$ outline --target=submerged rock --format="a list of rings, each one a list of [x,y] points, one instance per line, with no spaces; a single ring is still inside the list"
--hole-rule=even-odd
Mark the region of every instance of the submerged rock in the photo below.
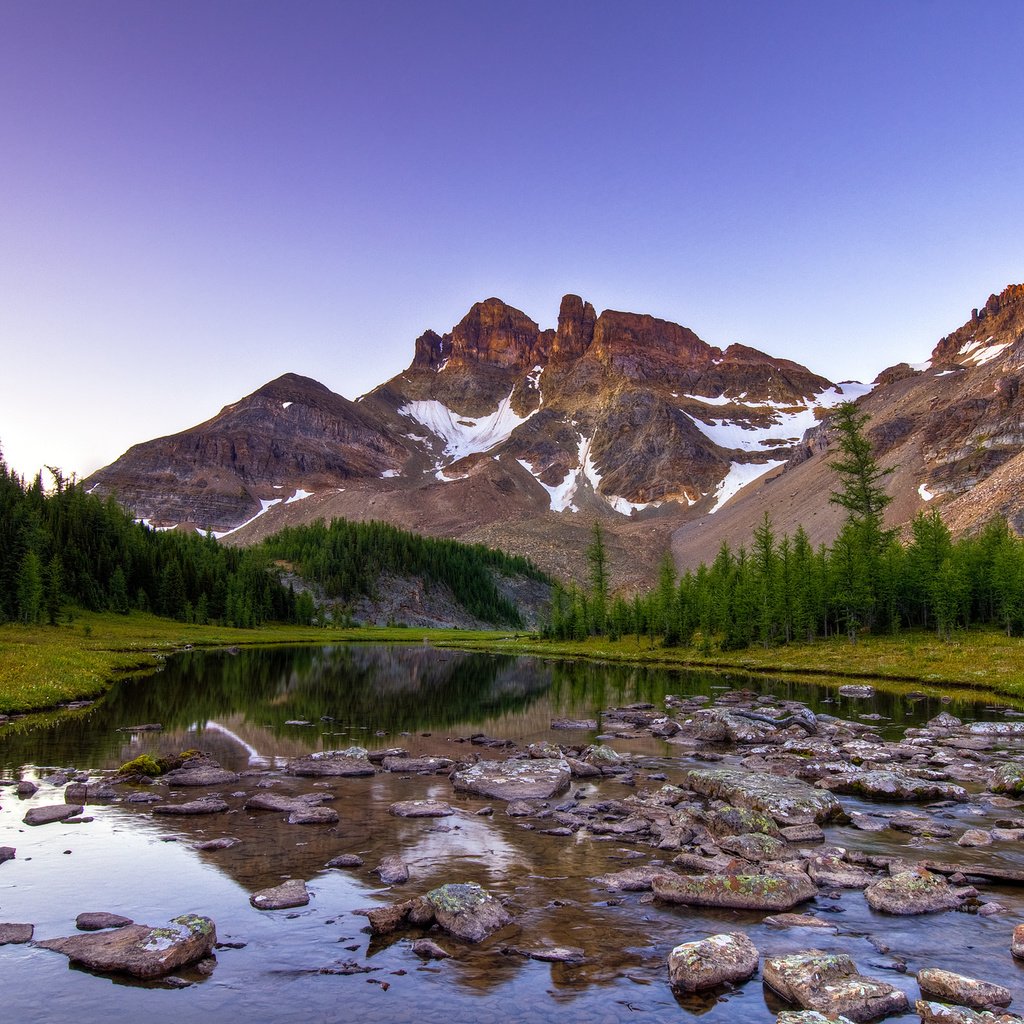
[[[924,996],[978,1009],[1008,1006],[1012,1000],[1011,992],[1003,986],[990,982],[978,980],[937,968],[925,968],[917,972],[917,981]]]
[[[432,908],[439,927],[455,937],[471,943],[479,942],[512,922],[512,917],[498,900],[476,883],[450,883],[428,892],[425,898]]]
[[[988,787],[991,792],[1019,795],[1024,791],[1024,762],[1014,761],[998,765],[994,771]]]
[[[338,812],[332,808],[320,805],[311,805],[307,804],[292,811],[287,819],[289,824],[335,824],[340,820]]]
[[[159,977],[209,956],[216,941],[216,931],[213,921],[206,917],[194,915],[182,915],[171,920],[167,925],[159,927],[137,924],[114,930],[41,941],[35,945],[67,955],[71,961],[96,971],[125,973],[142,978]]]
[[[78,804],[60,804],[56,805],[46,805],[33,807],[28,810],[23,819],[24,824],[35,826],[64,821],[82,814],[85,807]]]
[[[455,813],[450,805],[443,801],[423,799],[419,800],[401,801],[391,804],[389,808],[389,813],[395,816],[407,818],[432,817],[432,818],[449,816]]]
[[[837,776],[827,781],[829,789],[840,794],[858,795],[881,800],[904,801],[927,801],[952,800],[964,803],[968,798],[968,794],[962,787],[949,783],[919,778],[897,771],[874,770]]]
[[[374,775],[376,770],[363,750],[362,755],[335,751],[326,751],[312,754],[296,759],[289,763],[287,770],[290,774],[301,777],[357,777]]]
[[[232,784],[239,781],[240,776],[236,773],[215,765],[204,765],[193,767],[184,767],[168,772],[161,780],[171,787],[200,787]]]
[[[333,858],[326,863],[325,867],[344,869],[361,867],[364,862],[360,856],[353,854],[343,854]]]
[[[739,982],[748,980],[757,970],[759,963],[759,952],[747,935],[741,932],[714,935],[707,938],[678,945],[669,953],[668,964],[669,978],[672,986],[689,992],[702,991],[727,982]]]
[[[398,855],[391,855],[384,858],[372,872],[378,875],[384,884],[401,884],[409,880],[409,870],[407,866]]]
[[[907,996],[894,986],[859,974],[852,958],[845,954],[836,954],[813,949],[787,955],[766,958],[763,967],[763,981],[783,998],[804,1008],[830,1015],[842,1014],[855,1022],[866,1022],[891,1014],[905,1012],[908,1008]]]
[[[154,807],[152,813],[156,815],[174,815],[183,816],[222,813],[228,810],[229,806],[224,800],[214,796],[205,796],[193,801],[180,804],[161,804]]]
[[[653,887],[653,881],[655,877],[667,875],[674,875],[666,870],[664,866],[643,866],[634,868],[629,868],[595,877],[591,880],[599,885],[610,890],[617,891],[634,892],[651,891]]]
[[[250,902],[257,910],[273,910],[304,906],[310,902],[310,896],[303,879],[289,879],[277,886],[258,891],[250,897]]]
[[[695,906],[728,907],[738,909],[771,910],[784,911],[817,895],[817,885],[805,874],[715,875],[682,876],[662,874],[653,879],[652,885],[655,896],[665,902]]]
[[[687,774],[687,783],[691,789],[707,797],[720,799],[737,806],[765,812],[777,822],[788,825],[826,822],[842,814],[841,805],[832,794],[812,787],[806,783],[794,778],[736,768],[714,768],[710,769],[691,769]]]
[[[564,758],[497,761],[481,761],[467,769],[452,774],[452,782],[457,791],[469,792],[489,798],[509,801],[517,799],[548,799],[567,788],[571,778],[570,767]]]
[[[413,758],[406,756],[389,756],[382,759],[382,767],[387,771],[392,773],[415,774],[447,772],[454,766],[454,762],[451,758],[427,756]]]
[[[896,915],[914,915],[954,909],[960,905],[961,900],[946,880],[925,870],[910,870],[900,872],[872,884],[865,889],[865,898],[872,909]]]
[[[0,846],[0,864],[16,858],[16,849],[8,846]]]
[[[412,943],[412,949],[413,953],[423,959],[443,959],[450,958],[450,954],[434,941],[429,939],[420,939]]]

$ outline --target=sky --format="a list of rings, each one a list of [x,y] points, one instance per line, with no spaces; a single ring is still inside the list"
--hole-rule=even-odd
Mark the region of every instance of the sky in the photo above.
[[[1019,2],[834,2],[433,0],[243,0],[0,0],[0,447],[10,467],[29,476],[47,464],[84,477],[138,442],[189,427],[284,372],[305,373],[351,399],[404,369],[422,330],[448,331],[477,300],[496,295],[549,328],[564,292],[580,293],[597,307],[650,313],[686,325],[711,344],[744,343],[803,363],[832,380],[869,379],[895,361],[919,361],[993,292],[1024,279],[1024,8]]]

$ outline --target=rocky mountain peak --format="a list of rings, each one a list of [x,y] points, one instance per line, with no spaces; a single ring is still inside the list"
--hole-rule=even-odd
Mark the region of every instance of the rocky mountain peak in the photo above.
[[[984,365],[1011,345],[1024,338],[1024,284],[1011,284],[997,294],[991,294],[983,307],[973,309],[970,320],[956,331],[940,340],[933,351],[931,358],[933,365],[943,364],[967,366]]]
[[[551,352],[552,361],[568,362],[581,358],[592,343],[597,316],[592,304],[573,294],[567,294],[562,298],[558,317],[558,324]]]
[[[521,311],[510,306],[499,299],[493,297],[473,305],[468,313],[452,331],[450,341],[449,366],[460,367],[482,364],[504,368],[526,366],[536,357],[540,330],[538,324]]]

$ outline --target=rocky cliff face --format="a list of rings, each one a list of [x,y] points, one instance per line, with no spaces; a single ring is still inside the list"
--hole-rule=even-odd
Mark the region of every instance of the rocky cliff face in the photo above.
[[[938,343],[927,367],[899,364],[881,373],[873,387],[832,383],[800,365],[742,345],[712,347],[686,327],[642,314],[596,310],[579,295],[564,296],[554,330],[544,330],[526,314],[493,297],[477,304],[447,334],[426,331],[416,340],[410,367],[354,403],[308,379],[286,374],[191,430],[138,445],[85,483],[99,493],[111,492],[154,524],[232,532],[232,542],[245,542],[286,524],[322,516],[383,519],[424,532],[486,542],[529,554],[555,573],[583,578],[587,534],[594,519],[604,523],[612,549],[621,552],[616,582],[626,587],[648,581],[671,535],[681,563],[713,556],[720,539],[745,540],[767,507],[781,531],[803,523],[816,541],[831,540],[839,513],[830,505],[828,410],[844,400],[859,400],[872,417],[871,434],[882,460],[894,466],[892,520],[898,526],[935,500],[961,529],[992,511],[1024,524],[1024,498],[1017,498],[1013,467],[1024,460],[1024,403],[1019,386],[1024,354],[1024,286],[1014,286],[989,299],[964,326]],[[986,500],[970,502],[984,484]]]

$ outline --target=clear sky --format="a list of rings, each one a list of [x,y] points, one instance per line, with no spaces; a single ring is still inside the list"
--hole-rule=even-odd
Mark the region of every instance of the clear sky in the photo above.
[[[138,441],[184,429],[285,371],[304,373],[353,398],[405,367],[419,332],[449,329],[475,301],[495,294],[551,327],[563,292],[578,292],[602,308],[647,312],[683,323],[714,345],[741,342],[805,363],[828,378],[870,378],[891,362],[920,360],[990,294],[1024,278],[1024,6],[1021,2],[831,2],[382,0],[164,0],[0,0],[0,444],[10,465],[29,475],[44,463],[85,475]]]

